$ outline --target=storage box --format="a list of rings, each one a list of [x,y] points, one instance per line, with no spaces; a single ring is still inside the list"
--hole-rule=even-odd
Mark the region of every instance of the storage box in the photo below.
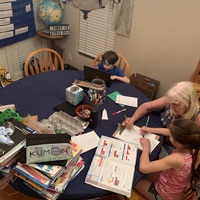
[[[138,89],[144,94],[146,95],[149,100],[151,100],[155,99],[156,94],[158,90],[160,83],[160,82],[156,80],[146,76],[136,73],[137,74],[132,74],[130,77],[130,84],[134,86]]]
[[[81,88],[77,86],[73,85],[67,88],[66,89],[66,101],[70,103],[75,106],[83,100],[84,93],[82,88]]]

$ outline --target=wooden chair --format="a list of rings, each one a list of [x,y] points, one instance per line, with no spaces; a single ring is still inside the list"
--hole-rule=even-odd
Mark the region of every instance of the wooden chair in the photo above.
[[[125,74],[129,79],[130,77],[130,66],[126,58],[120,54],[118,53],[117,52],[118,58],[118,62],[117,60],[116,66],[118,66]],[[102,57],[104,53],[103,51],[102,53],[101,53],[98,55],[97,56],[94,60],[92,64],[94,66],[102,62]]]
[[[191,80],[192,82],[200,85],[200,59],[199,62],[192,76]]]
[[[193,82],[195,88],[199,97],[199,101],[200,99],[200,60],[190,80],[192,82]]]
[[[195,197],[195,191],[193,189],[191,184],[189,184],[184,193],[181,199],[182,200],[197,200]],[[197,160],[195,165],[195,169],[197,169],[200,163],[200,150],[198,153]]]
[[[59,70],[59,69],[64,70],[64,62],[60,55],[55,50],[48,48],[41,48],[39,49],[38,49],[29,54],[29,55],[26,60],[24,66],[24,70],[25,76],[41,73],[48,71]]]

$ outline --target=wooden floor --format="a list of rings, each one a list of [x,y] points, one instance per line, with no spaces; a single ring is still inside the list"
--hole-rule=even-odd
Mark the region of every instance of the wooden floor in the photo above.
[[[6,188],[0,191],[0,200],[39,200],[34,198],[33,198],[26,195],[17,191],[10,186],[7,186]],[[108,197],[102,198],[99,200],[146,200],[142,195],[137,192],[138,191],[133,190],[132,193],[131,197],[129,198],[121,198],[115,195],[112,195]]]

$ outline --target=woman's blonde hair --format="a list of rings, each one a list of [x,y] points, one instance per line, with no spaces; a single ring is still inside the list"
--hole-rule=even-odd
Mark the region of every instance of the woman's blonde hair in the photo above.
[[[166,99],[169,103],[182,103],[187,107],[188,111],[182,116],[181,117],[185,119],[192,119],[192,117],[196,115],[199,110],[199,106],[197,94],[194,86],[192,82],[186,81],[182,81],[184,82],[179,82],[175,84],[167,91],[165,95]],[[171,114],[174,116],[176,116],[176,115],[172,109],[170,109]]]

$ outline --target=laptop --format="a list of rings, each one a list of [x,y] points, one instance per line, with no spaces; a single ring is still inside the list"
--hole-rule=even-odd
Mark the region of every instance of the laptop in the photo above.
[[[109,87],[111,84],[110,73],[103,71],[102,71],[98,69],[87,66],[84,66],[84,79],[90,82],[94,79],[97,78],[104,80],[107,87]]]

